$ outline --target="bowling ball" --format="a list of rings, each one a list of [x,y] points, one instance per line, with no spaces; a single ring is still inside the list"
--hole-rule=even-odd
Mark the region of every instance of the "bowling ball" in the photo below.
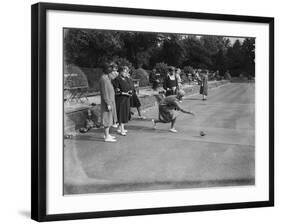
[[[207,135],[206,134],[205,132],[201,131],[200,130],[200,135],[203,136]]]

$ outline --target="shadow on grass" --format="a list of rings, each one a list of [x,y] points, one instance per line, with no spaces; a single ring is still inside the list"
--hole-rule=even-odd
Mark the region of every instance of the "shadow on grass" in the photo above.
[[[149,126],[145,126],[135,125],[130,125],[126,126],[126,129],[134,131],[141,131],[151,133],[169,133],[168,130],[170,126],[171,125],[167,123],[167,129],[163,129],[155,127],[157,128],[155,129],[151,126],[153,125]]]
[[[83,134],[81,133],[73,137],[71,140],[75,140],[90,141],[95,141],[104,142],[104,139],[101,133],[98,134],[100,135],[96,135],[97,133],[94,134],[92,133],[87,132],[89,133],[85,133]]]
[[[183,98],[182,100],[184,101],[189,100],[193,100],[202,101],[202,98]]]
[[[155,118],[148,118],[147,117],[143,119],[138,117],[133,117],[132,116],[131,121],[146,121],[150,122],[153,121],[151,120]]]

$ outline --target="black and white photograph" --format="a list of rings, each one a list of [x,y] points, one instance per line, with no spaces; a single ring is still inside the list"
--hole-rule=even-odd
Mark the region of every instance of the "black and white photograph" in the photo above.
[[[253,16],[150,9],[45,3],[39,3],[32,6],[32,84],[32,106],[31,209],[32,220],[47,221],[157,214],[274,206],[274,18]]]
[[[1,126],[1,223],[29,223],[130,224],[158,223],[163,224],[209,224],[280,223],[281,199],[277,194],[281,186],[281,140],[280,136],[281,126],[281,87],[281,68],[280,63],[281,17],[278,1],[212,0],[187,1],[183,0],[166,1],[136,0],[94,0],[30,1],[15,0],[3,2],[1,13]]]
[[[63,195],[88,194],[98,194],[122,192],[155,191],[162,191],[178,189],[211,188],[226,188],[240,186],[255,186],[255,51],[256,38],[249,36],[235,36],[186,33],[171,33],[117,30],[110,30],[68,27],[62,29],[63,47],[63,109]]]

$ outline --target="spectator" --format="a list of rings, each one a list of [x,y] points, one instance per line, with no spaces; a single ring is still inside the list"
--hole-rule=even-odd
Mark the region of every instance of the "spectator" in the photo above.
[[[225,74],[225,79],[227,80],[231,80],[231,75],[228,69]]]
[[[188,73],[187,76],[189,86],[190,85],[191,85],[193,78],[191,73]]]
[[[195,77],[194,77],[198,84],[199,85],[201,85],[201,78],[197,69],[195,72]]]
[[[130,86],[131,95],[130,98],[130,108],[137,108],[138,114],[140,119],[145,119],[145,117],[141,115],[141,111],[140,108],[141,104],[136,92],[133,80],[132,79],[130,76],[129,70],[126,75],[127,75],[127,80]],[[130,118],[132,113],[133,114],[132,110],[131,112],[130,110]]]
[[[207,98],[206,98],[208,94],[208,76],[207,71],[203,71],[202,74],[200,89],[200,94],[204,95],[203,96],[203,99],[201,100],[207,100]]]
[[[159,72],[156,72],[158,71],[154,68],[151,73],[149,77],[149,81],[152,85],[152,89],[155,91],[157,91],[158,88],[160,83],[160,77],[161,77]]]
[[[101,120],[102,124],[104,127],[104,141],[107,142],[116,142],[115,136],[110,135],[110,128],[115,122],[116,124],[117,118],[115,100],[115,94],[112,82],[117,76],[118,75],[117,70],[117,65],[113,63],[109,64],[105,64],[103,70],[103,75],[101,76],[99,84],[100,84],[101,109]]]
[[[126,78],[129,68],[126,66],[122,66],[119,70],[119,76],[113,81],[113,85],[115,89],[116,97],[116,107],[117,115],[119,126],[117,130],[118,133],[123,136],[126,136],[127,131],[123,125],[129,121],[130,111],[130,94],[131,96],[130,86]]]
[[[181,88],[182,84],[181,75],[181,70],[182,69],[178,68],[176,70],[175,76],[176,74],[177,84],[178,84],[177,87],[180,88]]]
[[[166,91],[166,96],[173,95],[177,94],[176,93],[176,90],[178,86],[178,82],[175,74],[175,68],[172,66],[170,66],[168,72],[168,73],[164,80],[163,87]]]

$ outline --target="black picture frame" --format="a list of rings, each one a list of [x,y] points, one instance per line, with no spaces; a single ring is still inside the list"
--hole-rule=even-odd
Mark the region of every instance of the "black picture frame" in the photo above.
[[[274,206],[274,18],[266,17],[261,17],[202,13],[175,11],[111,7],[66,4],[44,3],[32,4],[32,15],[31,19],[32,31],[32,37],[31,56],[32,62],[31,66],[32,78],[32,109],[31,107],[32,132],[31,177],[32,175],[31,186],[31,218],[38,221],[72,220],[77,219],[95,218],[125,216],[171,213],[187,212],[245,208],[263,207]],[[47,124],[46,120],[47,116],[46,111],[46,68],[46,14],[48,10],[57,10],[93,13],[105,13],[130,15],[185,18],[224,21],[247,22],[260,23],[269,24],[269,95],[269,174],[269,200],[265,201],[203,205],[189,206],[167,207],[106,211],[78,213],[58,214],[54,214],[50,215],[46,213],[46,191],[46,171],[46,132]]]

